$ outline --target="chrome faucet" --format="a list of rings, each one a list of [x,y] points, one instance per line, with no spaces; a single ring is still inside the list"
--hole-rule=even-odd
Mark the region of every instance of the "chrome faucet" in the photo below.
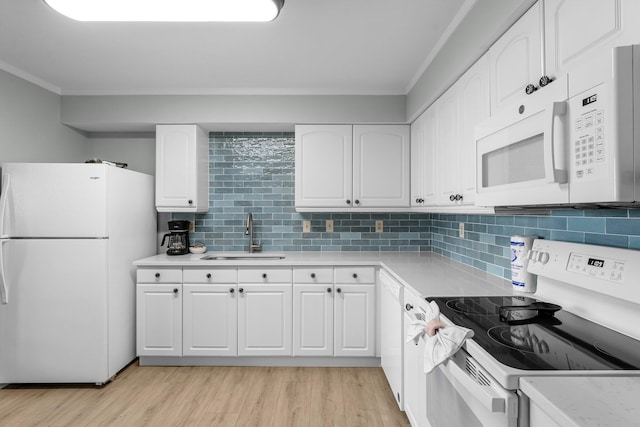
[[[261,250],[261,246],[259,242],[254,244],[253,237],[253,216],[251,212],[249,212],[247,217],[246,224],[245,235],[249,235],[249,253],[253,253],[255,251],[259,251]]]

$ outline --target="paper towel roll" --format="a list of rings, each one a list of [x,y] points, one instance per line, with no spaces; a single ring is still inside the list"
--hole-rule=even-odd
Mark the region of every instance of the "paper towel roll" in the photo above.
[[[522,292],[535,292],[537,276],[527,272],[527,268],[528,260],[527,255],[532,246],[533,242],[538,236],[516,235],[511,237],[510,241],[511,257],[512,283],[515,291]]]

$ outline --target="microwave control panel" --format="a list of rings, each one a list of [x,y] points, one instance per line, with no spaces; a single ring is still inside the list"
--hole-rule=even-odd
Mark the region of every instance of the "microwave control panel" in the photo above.
[[[571,143],[573,156],[569,156],[573,162],[573,179],[584,180],[597,177],[601,174],[605,173],[606,163],[605,112],[603,108],[605,104],[603,97],[605,93],[599,86],[570,100],[570,107],[573,129]]]

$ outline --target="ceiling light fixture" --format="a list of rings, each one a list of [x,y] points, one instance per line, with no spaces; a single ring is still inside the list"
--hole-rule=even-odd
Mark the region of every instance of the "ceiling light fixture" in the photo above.
[[[260,22],[271,21],[277,17],[285,0],[43,0],[51,7],[58,12],[72,19],[80,21],[154,21],[177,22],[204,22],[215,21],[238,22],[256,21]]]

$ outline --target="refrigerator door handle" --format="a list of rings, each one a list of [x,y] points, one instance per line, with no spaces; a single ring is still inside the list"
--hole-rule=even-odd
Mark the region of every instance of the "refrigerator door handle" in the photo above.
[[[10,175],[5,173],[2,177],[2,187],[0,195],[0,238],[6,237],[4,228],[7,206],[9,196],[10,180]]]
[[[4,245],[8,241],[0,238],[0,299],[0,303],[5,305],[8,304],[8,287],[6,279],[4,261]]]

